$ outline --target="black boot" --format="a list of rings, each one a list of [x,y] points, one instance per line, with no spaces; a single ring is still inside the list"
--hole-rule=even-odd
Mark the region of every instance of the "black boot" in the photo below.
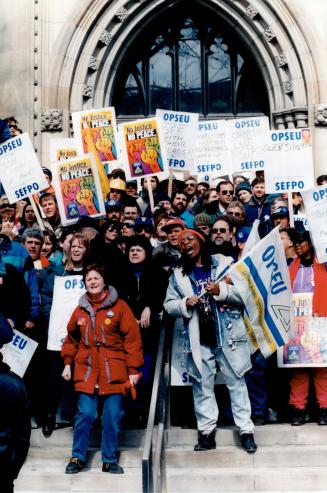
[[[55,428],[56,424],[56,420],[55,416],[48,415],[45,421],[45,422],[42,427],[42,431],[44,436],[46,437],[50,437]]]
[[[194,451],[204,451],[214,449],[216,449],[215,433],[215,429],[214,431],[209,434],[210,435],[205,435],[200,432],[198,432],[198,443],[194,446]]]
[[[319,409],[319,413],[318,424],[321,425],[327,425],[327,408],[321,408]]]
[[[294,408],[293,410],[292,421],[292,426],[300,426],[305,424],[305,409]]]

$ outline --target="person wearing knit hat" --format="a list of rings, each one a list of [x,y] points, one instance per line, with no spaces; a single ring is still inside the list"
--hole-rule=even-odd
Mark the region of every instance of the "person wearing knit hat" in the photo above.
[[[208,251],[204,237],[198,232],[191,229],[184,229],[178,236],[181,253],[181,259],[170,277],[164,307],[168,315],[176,318],[176,329],[180,328],[185,340],[185,350],[187,351],[186,370],[192,379],[194,407],[198,431],[198,441],[194,447],[194,451],[204,451],[216,448],[215,434],[218,417],[218,409],[215,393],[215,377],[219,366],[229,391],[234,420],[239,429],[241,446],[247,453],[254,453],[257,448],[253,435],[254,425],[251,419],[251,406],[244,375],[251,367],[250,348],[240,307],[242,303],[238,292],[225,275],[233,259],[221,254],[211,256]]]
[[[194,225],[195,229],[199,231],[207,237],[209,237],[211,229],[211,228],[213,224],[211,217],[207,214],[203,212],[196,215],[194,221]]]
[[[248,202],[251,199],[252,195],[251,185],[247,182],[243,182],[239,184],[236,189],[235,194],[240,202],[244,203],[243,204]]]

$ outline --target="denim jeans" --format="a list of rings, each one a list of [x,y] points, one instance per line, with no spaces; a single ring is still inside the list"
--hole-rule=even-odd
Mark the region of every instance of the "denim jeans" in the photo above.
[[[194,406],[198,429],[202,434],[207,435],[215,430],[218,418],[218,408],[214,391],[215,377],[218,364],[223,375],[230,394],[232,411],[235,423],[239,428],[240,434],[249,433],[253,433],[254,426],[251,420],[251,407],[247,388],[244,377],[240,378],[236,376],[223,353],[221,348],[211,348],[207,346],[201,345],[202,367],[202,381],[199,383],[193,380],[193,392]]]
[[[111,394],[101,397],[103,401],[102,426],[102,440],[101,444],[102,458],[102,463],[114,463],[118,461],[118,438],[122,413],[122,394]],[[97,408],[99,396],[97,389],[93,395],[82,393],[79,394],[78,407],[78,411],[75,417],[73,440],[72,456],[78,458],[82,461],[86,461],[86,456],[88,445],[90,432],[97,417]]]

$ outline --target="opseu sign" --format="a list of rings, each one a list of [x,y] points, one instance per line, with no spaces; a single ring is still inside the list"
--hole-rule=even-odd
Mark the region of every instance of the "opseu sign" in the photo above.
[[[310,128],[300,129],[273,131],[267,132],[266,141],[264,147],[265,175],[266,193],[301,192],[309,188],[313,187],[314,181],[312,146],[312,132]]]

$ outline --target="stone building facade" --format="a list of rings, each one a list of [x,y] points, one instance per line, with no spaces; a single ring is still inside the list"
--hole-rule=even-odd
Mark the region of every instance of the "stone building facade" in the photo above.
[[[23,129],[29,132],[44,165],[48,162],[49,138],[54,137],[67,137],[71,135],[70,114],[74,111],[113,105],[122,74],[130,50],[137,50],[140,39],[146,40],[154,25],[163,30],[178,8],[182,11],[192,7],[201,15],[204,11],[222,25],[253,60],[259,77],[263,79],[268,103],[267,110],[273,129],[288,129],[309,126],[313,128],[315,171],[316,176],[327,172],[326,158],[327,148],[327,0],[224,0],[56,0],[12,0],[8,2],[2,1],[0,62],[0,79],[1,117],[15,115]],[[203,84],[207,80],[204,67]],[[208,111],[202,118],[211,118]]]

